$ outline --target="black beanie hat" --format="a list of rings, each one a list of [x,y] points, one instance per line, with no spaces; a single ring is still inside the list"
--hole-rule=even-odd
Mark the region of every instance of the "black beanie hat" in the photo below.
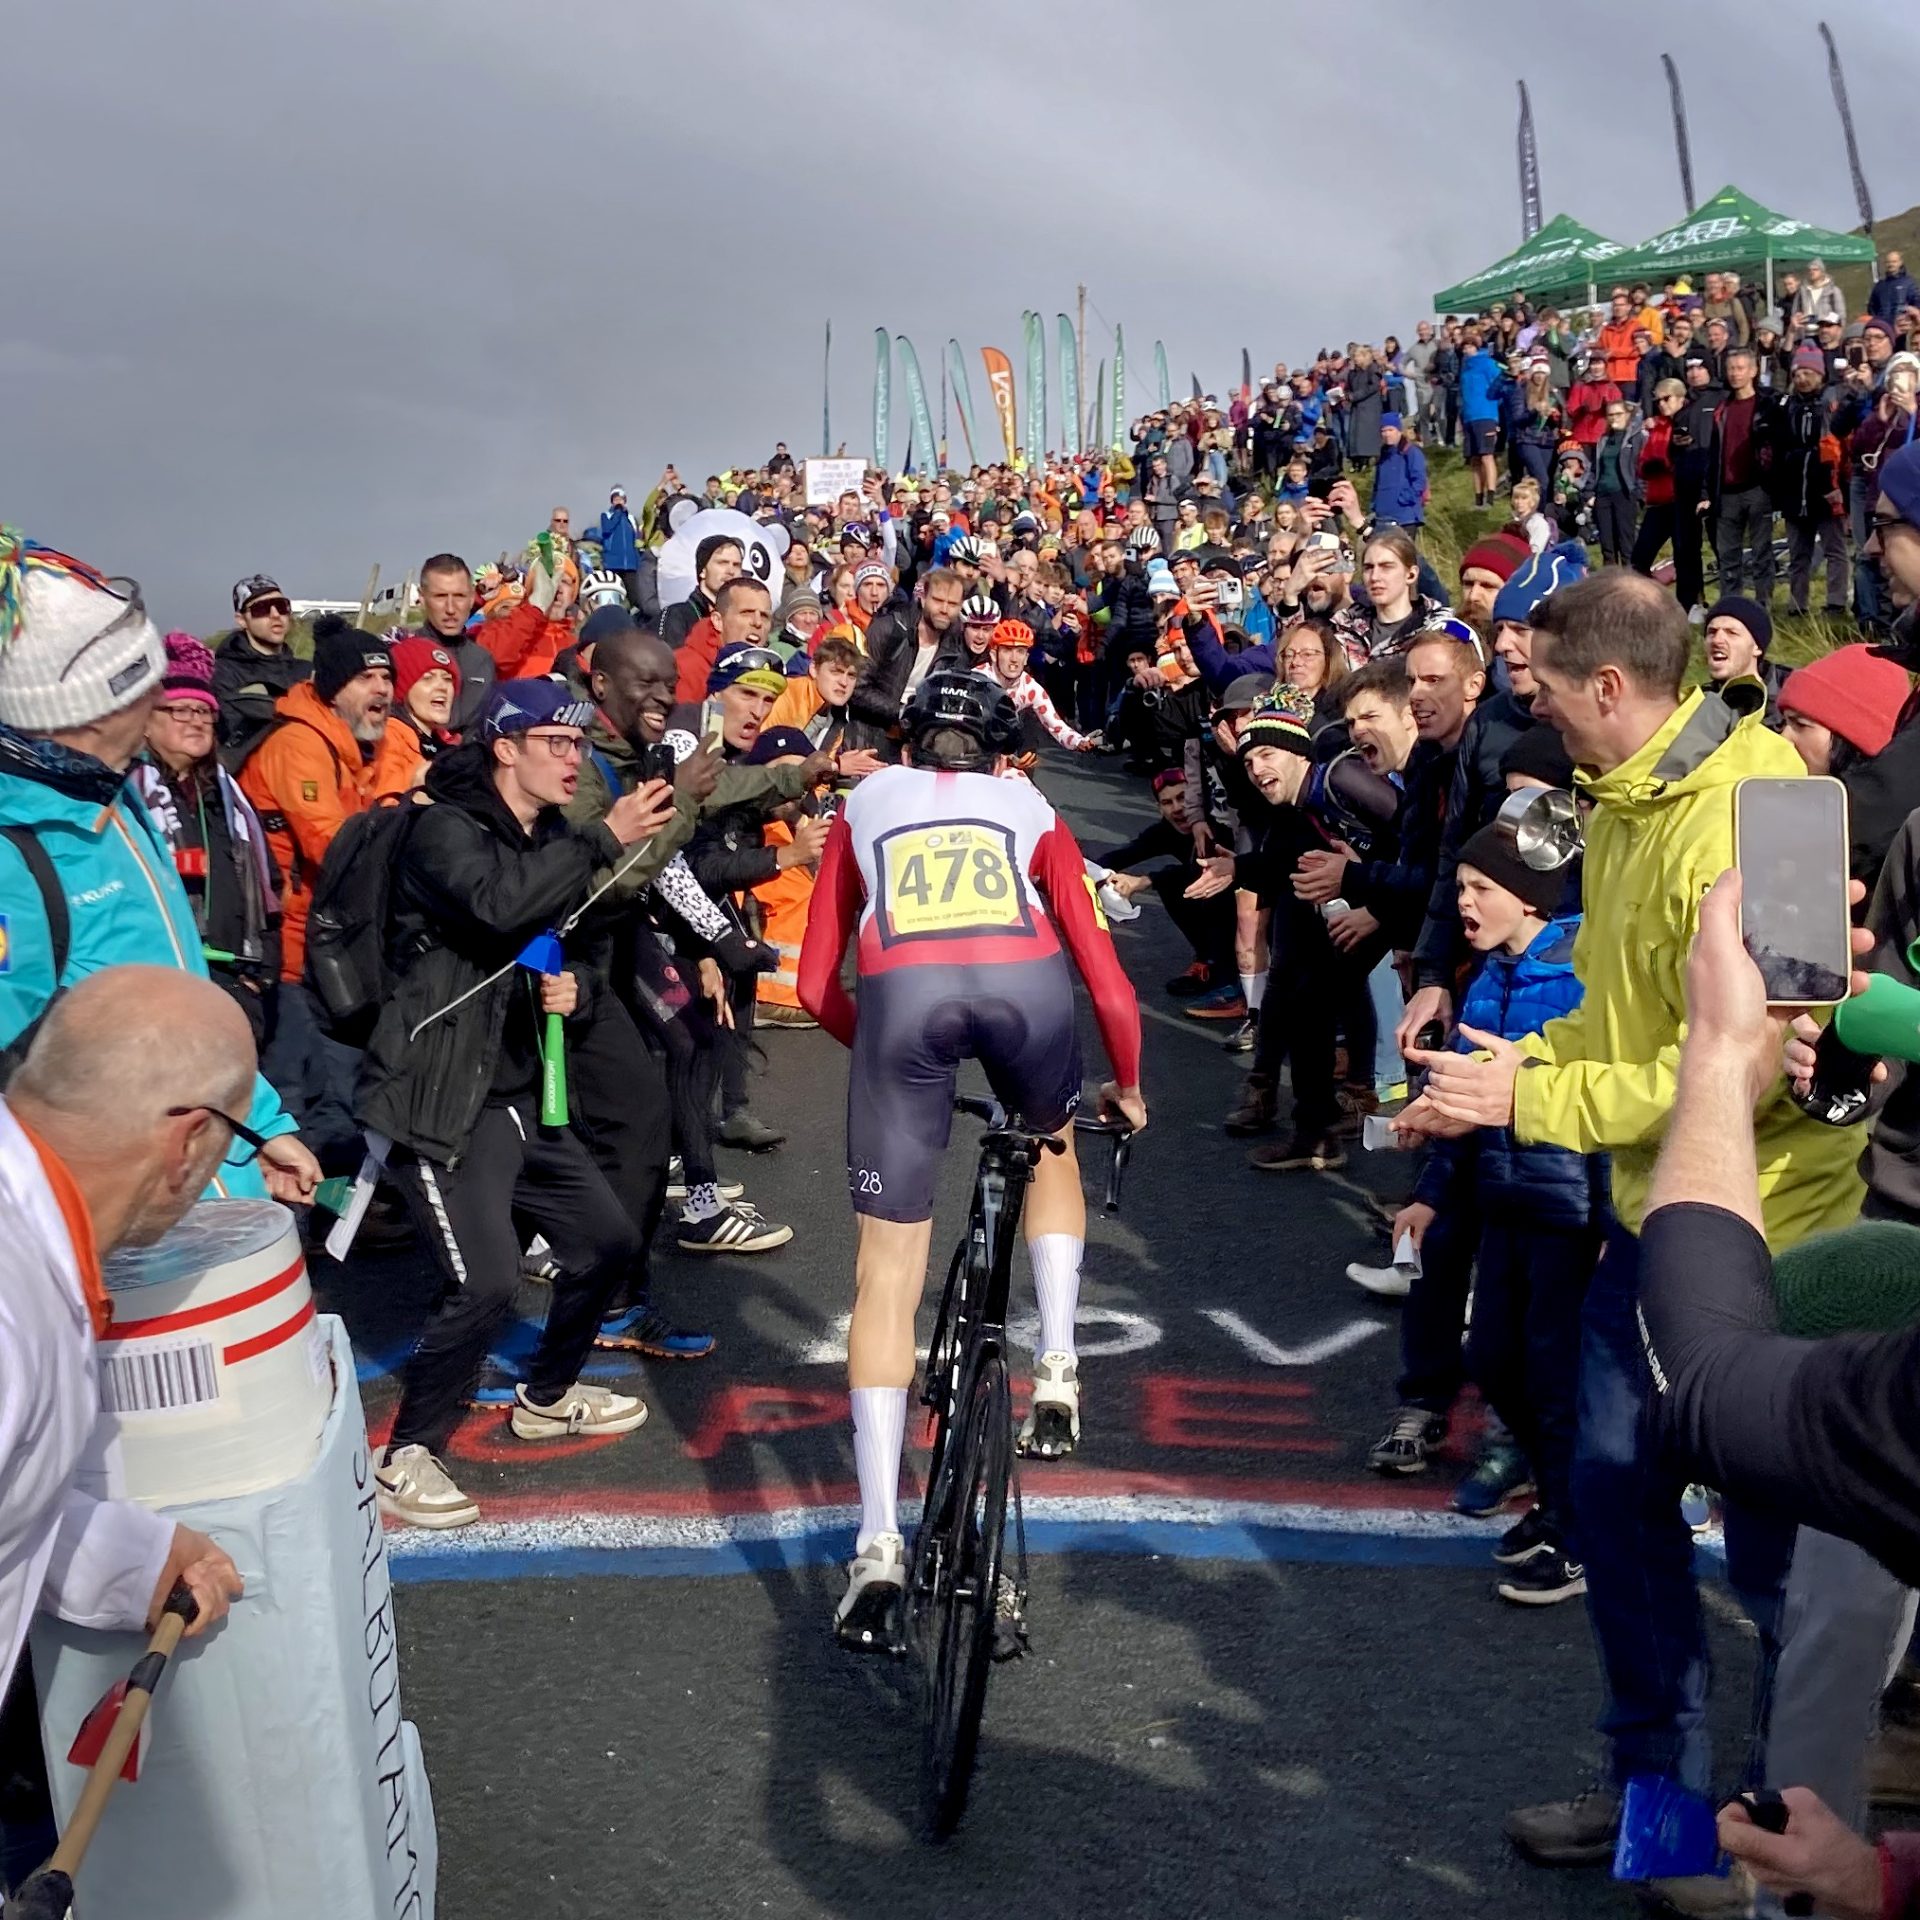
[[[313,631],[313,687],[321,700],[330,704],[346,684],[363,672],[377,667],[392,672],[391,654],[383,637],[361,631],[339,614],[327,614],[316,620]]]
[[[1543,871],[1529,866],[1520,855],[1511,829],[1497,820],[1480,829],[1463,844],[1458,864],[1475,868],[1538,913],[1549,918],[1559,909],[1567,890],[1567,875],[1564,867]]]
[[[1519,733],[1500,756],[1499,771],[1503,777],[1514,774],[1543,781],[1550,787],[1572,790],[1574,767],[1562,734],[1552,725],[1540,722]]]
[[[1728,595],[1718,600],[1707,612],[1706,619],[1709,624],[1715,617],[1726,616],[1739,621],[1747,630],[1762,656],[1767,654],[1773,635],[1773,626],[1770,614],[1759,602],[1746,596]]]
[[[702,539],[697,545],[695,551],[695,581],[698,586],[713,555],[722,547],[730,546],[741,552],[744,559],[744,548],[740,539],[735,536],[726,534],[712,534]]]

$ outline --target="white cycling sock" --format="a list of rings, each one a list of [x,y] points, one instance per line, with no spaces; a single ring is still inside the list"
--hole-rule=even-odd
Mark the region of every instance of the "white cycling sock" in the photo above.
[[[861,1501],[861,1517],[855,1552],[863,1551],[878,1533],[899,1533],[898,1488],[903,1448],[907,1400],[907,1388],[852,1388],[850,1395],[854,1432],[856,1465]]]
[[[1243,972],[1238,976],[1249,1014],[1258,1012],[1263,1003],[1268,977],[1265,971],[1251,973]]]
[[[1057,1232],[1027,1239],[1027,1249],[1033,1272],[1040,1323],[1039,1352],[1056,1351],[1076,1355],[1075,1322],[1083,1247],[1082,1238]]]
[[[683,1215],[688,1221],[699,1222],[713,1217],[724,1211],[724,1204],[714,1182],[694,1184],[689,1190],[683,1205]]]

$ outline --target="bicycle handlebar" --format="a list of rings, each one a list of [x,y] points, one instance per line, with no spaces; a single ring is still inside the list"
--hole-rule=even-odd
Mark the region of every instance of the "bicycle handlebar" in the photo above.
[[[1095,1114],[1076,1116],[1074,1123],[1076,1131],[1111,1139],[1113,1148],[1106,1190],[1103,1202],[1105,1212],[1114,1213],[1119,1211],[1124,1173],[1129,1159],[1134,1130],[1123,1118],[1111,1118]]]

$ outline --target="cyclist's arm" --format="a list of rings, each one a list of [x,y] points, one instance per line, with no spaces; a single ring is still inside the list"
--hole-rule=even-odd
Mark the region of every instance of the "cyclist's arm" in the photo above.
[[[1084,857],[1065,821],[1057,819],[1038,844],[1029,872],[1044,896],[1062,939],[1090,992],[1103,1042],[1119,1086],[1127,1090],[1140,1085],[1141,1029],[1137,1000],[1098,912],[1086,877]]]
[[[856,1005],[840,980],[847,940],[857,926],[864,897],[861,877],[844,813],[836,817],[827,839],[798,963],[796,989],[802,1005],[843,1045],[851,1046],[856,1024]]]

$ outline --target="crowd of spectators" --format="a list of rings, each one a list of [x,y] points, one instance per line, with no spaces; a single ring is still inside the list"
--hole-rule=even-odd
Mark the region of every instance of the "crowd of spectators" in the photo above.
[[[239,581],[226,635],[160,634],[134,585],[9,529],[0,535],[0,1035],[16,1063],[51,1005],[85,976],[133,960],[205,975],[246,1014],[261,1064],[245,1123],[261,1154],[217,1183],[311,1208],[327,1175],[380,1183],[361,1231],[417,1241],[442,1277],[377,1474],[390,1519],[453,1528],[481,1514],[445,1468],[446,1447],[524,1278],[548,1284],[543,1330],[508,1412],[521,1441],[634,1431],[645,1400],[579,1379],[594,1345],[658,1360],[704,1358],[714,1343],[656,1299],[655,1250],[762,1256],[790,1242],[716,1156],[782,1146],[751,1106],[756,1031],[810,1026],[794,977],[828,819],[851,785],[897,757],[901,706],[931,671],[980,671],[1011,693],[1030,735],[1019,778],[1056,750],[1092,754],[1141,791],[1141,831],[1089,860],[1104,898],[1162,903],[1192,959],[1159,993],[1221,1036],[1221,1123],[1263,1172],[1309,1181],[1366,1149],[1418,1148],[1379,1249],[1354,1246],[1353,1282],[1402,1306],[1399,1380],[1368,1465],[1388,1477],[1424,1474],[1476,1387],[1485,1427],[1455,1504],[1510,1521],[1493,1546],[1498,1596],[1534,1608],[1586,1596],[1604,1680],[1608,1775],[1585,1793],[1514,1814],[1514,1844],[1549,1866],[1611,1858],[1627,1779],[1650,1773],[1708,1791],[1706,1637],[1694,1579],[1689,1458],[1663,1428],[1641,1310],[1657,1153],[1677,1089],[1700,904],[1732,858],[1733,791],[1747,776],[1841,778],[1882,971],[1913,977],[1920,752],[1912,605],[1920,591],[1920,310],[1896,256],[1858,324],[1817,266],[1769,311],[1733,278],[1615,291],[1603,316],[1513,301],[1289,368],[1240,393],[1152,409],[1123,448],[892,477],[811,506],[788,452],[689,488],[670,467],[636,511],[620,487],[594,522],[556,508],[513,566],[423,561],[416,621],[387,635],[325,617],[296,645],[292,599],[264,573]],[[1836,1540],[1714,1447],[1730,1577],[1762,1641],[1761,1772],[1861,1819],[1868,1730],[1909,1597],[1878,1536]],[[1753,1084],[1754,1231],[1781,1257],[1870,1215],[1919,1227],[1911,1087],[1896,1075],[1861,1132],[1822,1124],[1775,1060]],[[685,597],[663,596],[659,551],[685,511],[725,507],[781,532],[778,578],[758,578],[737,535],[700,539]],[[1458,554],[1429,537],[1435,480],[1459,449],[1476,523]],[[1835,628],[1789,673],[1771,659],[1778,624],[1807,609],[1816,559]],[[1738,1883],[1684,1880],[1658,1890],[1681,1913],[1744,1912]],[[569,1106],[549,1104],[553,1047],[567,1053]],[[1786,606],[1777,601],[1775,521],[1786,526]]]

